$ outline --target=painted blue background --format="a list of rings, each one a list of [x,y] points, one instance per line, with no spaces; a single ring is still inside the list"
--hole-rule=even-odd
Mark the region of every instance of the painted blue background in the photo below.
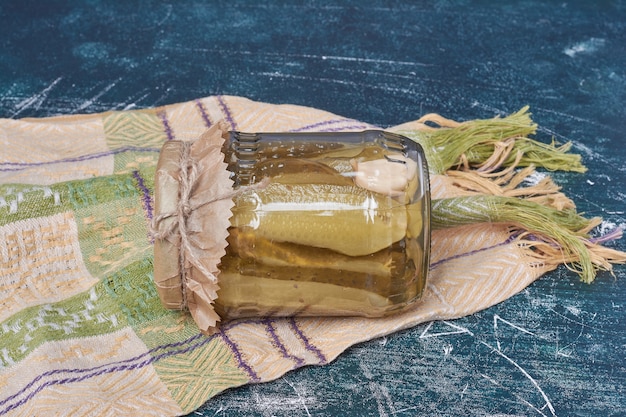
[[[218,94],[240,95],[261,101],[310,105],[384,127],[412,120],[429,111],[460,120],[508,114],[529,103],[542,140],[572,141],[590,170],[586,175],[557,173],[556,179],[588,215],[605,217],[604,229],[625,225],[626,171],[624,139],[626,128],[626,1],[417,1],[314,1],[266,2],[244,1],[21,1],[0,1],[0,117],[16,118],[150,107]],[[565,267],[549,274],[520,294],[495,307],[460,320],[427,324],[352,348],[330,366],[299,369],[273,382],[233,389],[213,399],[192,415],[265,416],[351,415],[358,416],[470,415],[561,416],[626,416],[626,267],[617,267],[616,278],[603,273],[593,285],[581,284]],[[626,251],[624,239],[613,246]]]

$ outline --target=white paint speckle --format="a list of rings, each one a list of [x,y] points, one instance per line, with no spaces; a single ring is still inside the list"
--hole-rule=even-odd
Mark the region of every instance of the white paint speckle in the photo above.
[[[616,230],[617,229],[626,230],[626,224],[618,224],[607,220],[603,220],[601,224],[598,226],[597,231],[598,235],[603,236]]]
[[[535,171],[530,175],[523,180],[525,181],[523,181],[525,185],[532,186],[536,185],[540,182],[547,177],[547,174],[540,172]]]
[[[604,46],[606,42],[605,39],[599,38],[591,38],[585,41],[577,43],[571,46],[564,49],[563,53],[573,58],[579,54],[589,54],[595,52]]]
[[[581,310],[577,307],[573,306],[570,305],[565,307],[568,312],[577,317],[581,314]]]

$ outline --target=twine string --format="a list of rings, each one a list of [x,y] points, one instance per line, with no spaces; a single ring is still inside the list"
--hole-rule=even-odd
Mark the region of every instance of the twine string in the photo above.
[[[208,204],[221,200],[231,199],[250,189],[264,188],[270,182],[267,178],[256,184],[239,188],[230,192],[217,195],[192,205],[190,200],[195,191],[199,175],[198,164],[191,154],[192,142],[182,142],[180,154],[179,197],[176,209],[170,212],[163,213],[154,217],[151,223],[151,235],[156,240],[166,240],[177,234],[180,238],[179,257],[180,283],[182,296],[180,310],[189,310],[188,282],[190,278],[187,265],[195,267],[202,274],[213,283],[217,283],[217,276],[205,267],[195,254],[188,230],[188,219],[193,211]],[[170,218],[176,218],[171,222],[164,228],[161,227],[163,221]],[[210,231],[203,231],[203,233],[210,233]]]
[[[179,260],[178,258],[181,280],[180,284],[182,297],[180,308],[182,310],[188,310],[188,302],[187,285],[188,277],[186,264],[190,263],[195,266],[199,265],[198,260],[191,250],[187,228],[187,220],[192,212],[192,208],[189,201],[196,182],[198,177],[197,165],[191,155],[191,150],[192,142],[182,142],[180,155],[179,196],[176,210],[161,214],[153,218],[151,227],[152,231],[152,235],[155,240],[165,240],[177,233],[180,238]],[[165,229],[161,230],[161,224],[164,220],[174,217],[175,221],[169,223]],[[209,277],[214,275],[209,273]]]

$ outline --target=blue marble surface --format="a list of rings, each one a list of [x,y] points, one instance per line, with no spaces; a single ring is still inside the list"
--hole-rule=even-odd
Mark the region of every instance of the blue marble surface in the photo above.
[[[384,127],[412,120],[432,111],[460,120],[508,114],[528,104],[540,127],[539,140],[572,141],[589,169],[586,175],[559,173],[554,177],[587,215],[604,217],[602,228],[625,227],[626,169],[626,1],[414,1],[304,1],[276,2],[234,1],[24,1],[0,1],[0,117],[18,118],[150,107],[218,94],[239,95],[260,101],[308,105]],[[615,277],[602,273],[593,285],[582,284],[566,268],[560,268],[500,305],[453,322],[434,322],[356,346],[328,366],[298,369],[273,382],[232,389],[214,398],[191,416],[307,416],[311,415],[398,416],[432,415],[451,416],[626,416],[626,268],[618,266]],[[624,239],[612,245],[626,251]]]

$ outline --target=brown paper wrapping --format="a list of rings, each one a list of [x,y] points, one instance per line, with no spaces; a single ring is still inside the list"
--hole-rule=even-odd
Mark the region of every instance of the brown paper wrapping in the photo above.
[[[163,305],[170,309],[188,310],[203,333],[214,333],[220,317],[214,310],[213,303],[217,298],[218,284],[218,265],[225,252],[232,208],[233,184],[222,151],[222,146],[227,136],[227,125],[222,121],[213,126],[197,140],[192,142],[170,141],[163,145],[155,176],[155,214],[153,222],[154,250],[154,281]]]

